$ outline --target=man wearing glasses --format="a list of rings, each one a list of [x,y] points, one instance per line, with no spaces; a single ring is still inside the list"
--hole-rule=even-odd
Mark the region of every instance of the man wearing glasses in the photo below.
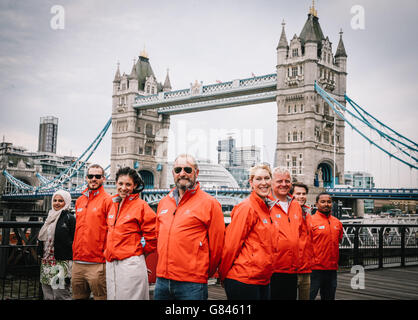
[[[75,207],[76,213],[76,228],[74,237],[73,248],[72,287],[73,295],[73,299],[89,299],[91,292],[95,300],[106,300],[107,296],[106,291],[106,280],[104,252],[107,232],[107,224],[106,219],[111,203],[111,196],[104,190],[103,183],[105,179],[103,168],[97,164],[93,164],[88,169],[86,179],[88,188],[83,191],[81,196],[77,199]]]
[[[208,296],[207,280],[214,275],[218,266],[221,256],[224,239],[225,223],[220,203],[213,197],[200,189],[197,179],[199,172],[196,160],[190,155],[182,154],[177,157],[174,163],[172,174],[176,186],[159,203],[157,211],[157,218],[156,229],[158,237],[158,261],[156,273],[157,277],[154,294],[154,300],[206,300]]]

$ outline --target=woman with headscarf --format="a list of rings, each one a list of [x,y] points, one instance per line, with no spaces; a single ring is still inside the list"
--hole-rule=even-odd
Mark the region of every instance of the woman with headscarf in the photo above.
[[[45,300],[71,300],[71,293],[70,288],[72,260],[72,245],[74,237],[75,227],[75,216],[69,209],[71,202],[71,197],[70,193],[64,190],[58,190],[53,194],[52,201],[52,208],[49,212],[46,220],[39,233],[38,238],[40,242],[41,256],[42,254],[40,273],[40,280]]]

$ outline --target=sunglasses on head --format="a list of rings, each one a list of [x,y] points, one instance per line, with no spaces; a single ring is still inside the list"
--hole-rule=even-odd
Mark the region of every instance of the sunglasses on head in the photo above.
[[[175,167],[174,170],[175,173],[178,174],[183,170],[188,174],[192,173],[193,169],[190,167]]]
[[[92,174],[88,174],[87,177],[89,179],[93,179],[95,177],[97,179],[101,179],[103,175],[99,174],[94,174],[96,175]]]

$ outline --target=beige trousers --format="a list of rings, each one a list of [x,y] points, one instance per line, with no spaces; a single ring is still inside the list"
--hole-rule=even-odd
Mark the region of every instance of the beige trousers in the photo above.
[[[117,260],[110,262],[106,262],[106,276],[107,298],[109,300],[149,300],[149,288],[147,268],[144,255],[134,256],[121,260]]]
[[[298,274],[298,283],[299,299],[297,300],[309,300],[310,298],[310,273],[300,273],[302,274]]]

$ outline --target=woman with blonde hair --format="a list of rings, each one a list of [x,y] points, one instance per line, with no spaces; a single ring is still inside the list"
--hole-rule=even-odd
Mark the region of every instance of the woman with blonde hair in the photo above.
[[[38,235],[38,239],[41,243],[38,247],[39,252],[42,257],[40,271],[40,280],[45,301],[46,300],[71,300],[71,291],[70,289],[72,261],[72,245],[74,237],[75,227],[75,215],[69,210],[71,203],[71,197],[70,193],[64,190],[57,190],[52,197],[52,207],[48,214],[47,218]]]
[[[270,167],[265,164],[259,164],[250,169],[250,175],[249,180],[252,191],[249,197],[234,207],[231,213],[231,224],[226,228],[225,241],[221,262],[218,270],[221,281],[224,285],[228,300],[268,300],[270,297],[270,290],[269,285],[272,272],[274,230],[272,219],[270,217],[270,209],[268,196],[271,192],[271,181],[272,175]]]

